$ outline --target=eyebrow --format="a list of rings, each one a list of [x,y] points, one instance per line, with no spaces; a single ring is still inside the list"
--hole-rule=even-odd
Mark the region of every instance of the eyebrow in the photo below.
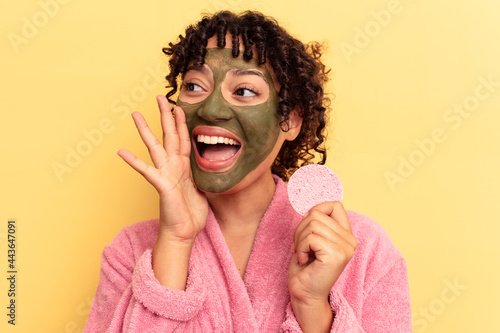
[[[255,75],[261,78],[268,84],[269,84],[268,80],[266,78],[263,73],[257,70],[247,69],[234,69],[230,71],[230,73],[235,75],[236,76],[251,75]]]
[[[183,76],[189,71],[194,70],[192,71],[197,71],[208,75],[209,73],[209,71],[207,67],[203,65],[195,64],[191,64],[193,65],[188,66],[186,70],[183,74]]]

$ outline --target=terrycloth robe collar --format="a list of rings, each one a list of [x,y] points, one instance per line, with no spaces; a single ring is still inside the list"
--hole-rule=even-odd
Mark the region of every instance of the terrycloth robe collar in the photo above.
[[[220,228],[210,208],[207,221],[204,231],[199,234],[194,246],[190,264],[190,269],[206,274],[212,272],[218,275],[215,271],[220,271],[224,278],[230,302],[229,306],[233,320],[233,330],[237,332],[260,331],[262,325],[267,326],[266,322],[270,319],[274,322],[277,318],[268,318],[273,315],[282,317],[289,301],[288,284],[288,268],[292,253],[293,234],[302,217],[293,210],[289,202],[286,189],[286,185],[278,176],[273,176],[276,183],[276,189],[272,200],[259,225],[244,278],[242,279],[233,259]],[[215,254],[219,261],[210,260],[212,250]],[[208,286],[213,280],[202,279],[209,289],[213,289]],[[206,246],[208,243],[212,245],[209,252]],[[216,267],[205,267],[209,262]]]

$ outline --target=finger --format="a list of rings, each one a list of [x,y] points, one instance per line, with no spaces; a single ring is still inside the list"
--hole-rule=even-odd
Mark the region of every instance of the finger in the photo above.
[[[341,237],[331,228],[326,224],[318,220],[313,220],[308,223],[298,232],[294,236],[294,246],[302,241],[310,234],[314,234],[333,241],[337,238]]]
[[[176,128],[174,119],[170,110],[170,106],[167,99],[161,95],[156,96],[161,115],[161,123],[163,134],[163,146],[167,154],[168,155],[179,154],[179,135]]]
[[[158,168],[160,167],[166,156],[165,150],[161,144],[157,139],[152,132],[143,116],[138,112],[133,112],[132,117],[140,135],[148,150],[154,165]]]
[[[329,216],[319,210],[311,209],[308,213],[298,225],[294,234],[294,242],[297,243],[300,236],[304,234],[311,233],[311,228],[316,224],[321,224],[334,230],[341,232],[343,229],[346,233],[345,229],[336,222]]]
[[[191,146],[191,141],[189,133],[186,122],[186,117],[184,111],[179,106],[174,107],[175,121],[180,142],[179,151],[181,155],[186,156],[190,156]]]
[[[315,206],[311,210],[318,210],[329,216],[339,223],[342,227],[352,233],[351,227],[349,221],[347,213],[343,206],[341,202],[337,201],[332,202],[326,202]]]
[[[297,244],[296,253],[297,257],[297,261],[300,265],[304,265],[311,261],[311,256],[314,255],[315,259],[321,261],[322,257],[326,253],[325,249],[328,248],[328,240],[318,235],[313,234],[309,234]]]
[[[310,234],[317,235],[329,241],[330,244],[348,248],[355,250],[357,246],[357,241],[353,234],[344,229],[334,221],[330,217],[329,219],[337,228],[336,230],[332,229],[329,225],[323,223],[316,220],[311,221],[305,229],[299,234],[295,244],[302,242]]]
[[[294,245],[298,243],[300,239],[305,237],[311,233],[317,234],[330,240],[331,241],[336,242],[340,238],[348,242],[354,249],[357,245],[356,239],[350,230],[347,230],[336,221],[328,215],[317,209],[313,208],[304,218],[298,226],[294,235]]]
[[[319,235],[314,234],[310,234],[297,244],[297,262],[301,265],[306,264],[314,259],[321,263],[329,265],[336,262],[343,262],[347,263],[353,256],[355,249],[347,242],[343,238],[338,238],[336,243]]]
[[[303,220],[307,221],[298,227],[300,227],[299,232],[303,232],[303,230],[309,227],[312,222],[317,221],[322,223],[333,230],[337,233],[344,237],[352,234],[351,228],[347,229],[343,226],[337,221],[329,215],[328,215],[319,209],[312,208]]]
[[[139,173],[150,183],[155,186],[155,179],[157,179],[157,175],[155,174],[159,171],[145,162],[138,158],[132,153],[129,150],[121,149],[116,152],[121,158],[135,170]]]

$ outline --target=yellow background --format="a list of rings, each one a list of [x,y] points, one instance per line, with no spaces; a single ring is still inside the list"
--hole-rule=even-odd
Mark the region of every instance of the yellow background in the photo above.
[[[343,179],[346,207],[374,217],[387,231],[408,262],[415,332],[497,332],[500,325],[499,249],[500,144],[500,6],[497,1],[431,0],[321,1],[250,1],[245,5],[233,0],[203,1],[107,1],[52,0],[12,2],[2,1],[0,41],[1,82],[0,159],[0,300],[2,332],[81,332],[98,282],[101,250],[123,226],[157,216],[158,202],[154,189],[114,154],[116,149],[127,148],[146,159],[148,154],[134,128],[128,113],[141,110],[159,135],[159,116],[153,96],[165,93],[163,77],[168,69],[160,48],[176,38],[186,25],[200,19],[200,13],[228,8],[260,10],[272,16],[300,40],[328,41],[330,48],[325,58],[332,71],[330,91],[336,93],[329,140],[329,166]],[[17,220],[17,326],[7,325],[7,219]],[[460,116],[453,110],[465,102],[470,110]],[[86,154],[79,160],[70,154],[71,149]],[[480,79],[494,81],[487,88]],[[405,169],[403,160],[416,164]],[[391,183],[388,174],[401,177]],[[84,133],[94,135],[92,144]],[[54,166],[67,165],[56,173]],[[428,143],[421,149],[416,142]]]

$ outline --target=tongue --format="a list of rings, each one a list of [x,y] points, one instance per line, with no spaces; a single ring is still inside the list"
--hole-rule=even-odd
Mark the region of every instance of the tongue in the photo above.
[[[211,145],[206,145],[203,155],[203,159],[204,158],[211,161],[221,161],[226,160],[234,156],[238,150],[240,146],[231,145],[219,144],[213,145],[209,144]]]

